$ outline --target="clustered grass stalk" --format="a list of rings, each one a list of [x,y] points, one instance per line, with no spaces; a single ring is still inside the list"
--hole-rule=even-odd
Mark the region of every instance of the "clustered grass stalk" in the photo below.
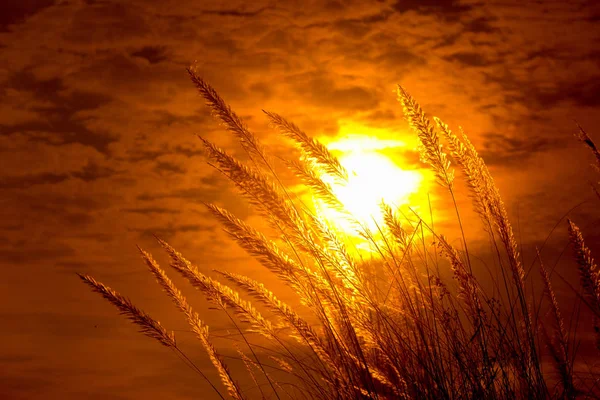
[[[348,181],[348,172],[328,148],[277,113],[264,111],[273,128],[296,145],[299,157],[285,162],[315,197],[353,222],[359,235],[373,247],[375,256],[367,260],[353,255],[347,248],[348,238],[329,225],[322,214],[301,202],[280,177],[266,148],[209,84],[189,68],[190,78],[209,107],[239,142],[250,158],[245,164],[199,135],[210,164],[230,180],[271,227],[264,234],[216,204],[205,204],[230,237],[296,294],[311,313],[302,314],[276,297],[264,284],[234,272],[216,271],[233,286],[228,286],[208,276],[164,240],[156,238],[170,258],[170,266],[224,313],[244,347],[235,346],[237,356],[224,356],[214,345],[205,324],[149,252],[139,249],[152,274],[185,317],[219,375],[225,391],[208,381],[219,397],[248,398],[337,399],[571,399],[579,396],[598,397],[598,389],[574,372],[575,336],[566,330],[550,276],[538,254],[548,318],[538,319],[526,283],[525,273],[506,208],[487,166],[465,134],[457,136],[437,117],[433,125],[419,105],[402,86],[398,86],[398,98],[410,125],[419,137],[421,159],[431,167],[438,183],[445,188],[455,209],[462,250],[416,213],[410,219],[389,204],[381,203],[383,222],[373,233],[350,214],[323,178],[327,174],[340,184]],[[502,278],[489,290],[470,256],[455,193],[455,172],[452,160],[460,170],[494,250]],[[89,276],[79,275],[83,280],[134,322],[143,333],[175,351],[205,379],[201,371],[178,348],[173,334],[122,296]],[[571,220],[568,227],[580,272],[584,299],[596,319],[596,334],[600,336],[600,273],[578,227]],[[224,359],[233,358],[247,369],[250,387],[245,387],[236,381]],[[594,143],[581,128],[580,138],[600,157]],[[542,370],[543,357],[549,357],[557,374]],[[270,344],[267,348],[256,343],[256,334],[267,338]]]

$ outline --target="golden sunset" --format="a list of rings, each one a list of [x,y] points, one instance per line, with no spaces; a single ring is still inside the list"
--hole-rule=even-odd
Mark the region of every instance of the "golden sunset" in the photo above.
[[[6,0],[0,6],[0,239],[0,261],[4,277],[0,282],[0,399],[235,399],[362,400],[429,399],[600,399],[600,149],[600,7],[595,1],[501,1],[447,0],[306,1]]]

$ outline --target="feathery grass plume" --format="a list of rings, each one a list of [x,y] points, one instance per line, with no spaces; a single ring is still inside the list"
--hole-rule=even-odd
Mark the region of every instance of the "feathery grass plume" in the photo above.
[[[341,368],[340,359],[344,354],[340,354],[338,349],[325,337],[318,333],[301,317],[288,306],[282,302],[270,291],[263,285],[251,279],[241,275],[224,271],[217,271],[229,280],[245,290],[264,304],[271,310],[275,312],[283,321],[282,327],[290,328],[293,332],[290,336],[295,339],[300,343],[308,346],[309,348],[321,361],[320,365],[326,368],[326,371],[320,369],[323,379],[331,379],[330,373],[333,373],[334,380],[349,383],[348,378],[343,368]],[[308,367],[301,363],[303,368]]]
[[[246,370],[251,378],[255,388],[258,388],[261,392],[261,396],[264,400],[265,398],[264,394],[262,391],[261,386],[258,381],[255,375],[252,367],[255,365],[253,363],[237,345],[234,345],[236,351],[240,357],[240,358],[243,362],[246,369]]]
[[[291,373],[293,372],[293,368],[291,364],[280,358],[273,356],[269,356],[270,359],[276,362],[281,369],[289,373]]]
[[[140,332],[148,336],[157,340],[166,347],[177,348],[176,344],[175,337],[173,332],[168,332],[160,323],[149,315],[132,304],[130,300],[121,295],[109,287],[97,281],[89,275],[78,274],[82,281],[89,285],[94,291],[100,294],[107,300],[119,309],[120,313],[124,315],[140,328]]]
[[[592,165],[596,172],[600,174],[600,151],[597,147],[595,143],[583,128],[576,122],[576,124],[579,130],[575,135],[579,141],[583,142],[590,150],[595,157],[596,163]],[[590,185],[595,195],[600,199],[600,193],[595,185],[590,181]]]
[[[486,210],[489,210],[498,233],[507,253],[513,274],[514,280],[518,287],[523,288],[525,273],[521,262],[517,244],[510,221],[509,221],[505,206],[494,180],[482,158],[478,154],[475,148],[463,131],[462,136],[462,140],[466,149],[467,155],[480,170],[480,176],[484,187],[487,193],[483,194],[487,202]]]
[[[486,224],[493,223],[508,257],[514,283],[517,289],[516,300],[519,304],[524,324],[525,339],[522,343],[523,350],[527,355],[521,359],[521,376],[534,391],[541,387],[543,380],[536,349],[534,329],[531,322],[531,318],[525,295],[524,281],[525,273],[520,259],[517,245],[511,225],[502,199],[491,175],[487,167],[466,135],[462,132],[462,142],[452,133],[446,124],[436,118],[436,123],[448,140],[451,153],[464,170],[467,182],[473,192],[475,201],[475,208]],[[427,122],[421,122],[426,119],[413,99],[408,98],[405,102],[409,103],[412,99],[413,119],[415,125],[420,126],[422,131],[434,131]],[[454,202],[462,232],[462,225],[451,185],[447,185]],[[440,147],[431,141],[423,144],[430,146],[430,153],[435,154],[435,150]],[[429,156],[434,170],[440,168],[440,162],[434,165],[436,158]],[[512,329],[518,329],[516,317],[513,313]],[[463,241],[466,251],[466,240],[463,232]],[[512,298],[507,285],[507,295]],[[515,330],[516,338],[521,337]],[[406,94],[402,90],[402,94],[406,99]],[[471,265],[469,260],[469,269],[471,272]],[[501,263],[500,254],[498,257]]]
[[[489,234],[495,246],[495,240],[493,232],[495,227],[498,233],[507,253],[514,283],[517,287],[517,300],[520,305],[521,312],[525,322],[525,331],[527,339],[524,345],[529,347],[530,357],[537,358],[535,350],[535,335],[532,329],[531,319],[524,295],[524,281],[525,273],[520,260],[516,242],[502,199],[491,175],[487,167],[466,135],[462,131],[462,141],[451,131],[449,127],[438,118],[434,117],[435,122],[447,141],[451,155],[463,170],[473,201],[475,210],[483,221],[485,231]],[[529,368],[531,361],[524,361],[524,368]],[[516,329],[516,318],[513,314],[513,321],[512,328]],[[505,284],[508,297],[510,300],[509,286]],[[498,259],[502,268],[502,261],[498,252]],[[541,380],[540,375],[536,379]],[[529,375],[528,371],[523,373]],[[537,374],[542,375],[538,370]]]
[[[403,106],[404,113],[410,124],[417,134],[420,140],[420,152],[422,161],[430,165],[438,181],[441,185],[451,189],[453,185],[454,176],[454,172],[436,133],[434,128],[419,105],[410,94],[408,94],[402,86],[398,85],[397,90],[398,98]]]
[[[466,268],[457,251],[447,240],[444,235],[439,235],[437,243],[439,249],[442,255],[446,257],[450,263],[455,278],[459,285],[459,295],[470,309],[471,317],[475,319],[475,325],[476,327],[484,323],[483,319],[485,314],[480,299],[480,289],[474,276]]]
[[[222,224],[226,232],[243,248],[250,254],[259,260],[264,266],[295,287],[299,284],[298,276],[305,272],[302,266],[289,257],[279,249],[276,243],[270,240],[262,234],[226,210],[213,204],[205,204],[209,210]]]
[[[484,222],[484,228],[491,229],[495,226],[507,253],[514,281],[517,286],[519,293],[523,292],[525,272],[520,259],[517,244],[502,198],[486,165],[467,136],[462,130],[462,141],[438,118],[434,119],[448,141],[451,154],[464,171],[468,186],[471,190],[476,210]]]
[[[520,335],[516,336],[517,341],[521,342],[522,349],[517,361],[522,364],[518,372],[526,384],[523,384],[529,392],[528,396],[541,395],[547,390],[544,384],[536,342],[536,334],[525,293],[525,272],[520,257],[516,240],[505,206],[498,189],[487,167],[466,135],[461,129],[462,137],[468,160],[478,167],[484,190],[479,192],[485,194],[481,199],[481,203],[487,203],[484,211],[489,211],[492,221],[503,245],[507,255],[514,283],[517,291],[516,300],[520,306],[521,316],[523,320],[522,330],[525,334],[522,343]],[[515,315],[513,315],[512,329],[518,329]],[[502,269],[502,261],[498,255],[499,261]]]
[[[202,142],[207,152],[208,156],[216,162],[219,170],[223,172],[241,191],[250,201],[253,205],[259,208],[265,216],[274,216],[282,223],[289,228],[296,229],[303,226],[299,216],[293,205],[289,203],[271,181],[263,174],[243,164],[210,142],[200,136],[197,136]]]
[[[572,362],[570,357],[568,341],[562,316],[560,312],[559,305],[552,286],[549,275],[544,266],[538,249],[536,247],[536,253],[540,263],[540,272],[544,286],[544,294],[550,302],[550,310],[548,311],[552,316],[552,325],[554,332],[553,337],[550,338],[544,325],[542,325],[543,333],[547,339],[546,341],[556,369],[560,377],[563,391],[563,397],[567,399],[575,399],[577,392],[574,383]]]
[[[221,358],[211,342],[209,336],[209,330],[208,326],[204,325],[200,322],[195,330],[194,330],[197,336],[208,353],[211,361],[213,365],[217,370],[223,383],[227,387],[229,395],[236,400],[245,400],[236,382],[232,378],[230,373],[226,365]]]
[[[313,162],[321,168],[327,173],[341,182],[346,182],[348,179],[348,174],[346,170],[335,156],[321,143],[317,140],[309,136],[294,124],[288,121],[278,114],[263,110],[273,125],[285,136],[293,140],[302,151],[307,160]]]
[[[201,320],[198,314],[192,308],[189,304],[186,299],[167,276],[165,272],[159,266],[149,253],[138,247],[142,257],[152,273],[168,295],[172,298],[176,305],[184,314],[193,331],[200,340],[203,346],[207,352],[212,363],[219,373],[220,377],[230,396],[237,400],[243,400],[244,398],[238,384],[233,379],[227,366],[210,341],[208,332],[208,328]]]
[[[261,233],[252,228],[226,210],[211,204],[205,204],[208,208],[224,226],[227,233],[245,250],[254,257],[264,266],[275,274],[298,293],[306,304],[314,306],[317,300],[315,296],[330,298],[330,287],[323,277],[311,270],[301,263],[296,262],[278,248],[276,243],[268,239]]]
[[[318,248],[321,263],[326,270],[332,274],[327,274],[323,271],[331,286],[332,283],[331,278],[335,277],[337,281],[342,283],[343,287],[335,286],[340,290],[349,294],[360,295],[361,282],[359,276],[360,272],[351,256],[347,251],[345,246],[324,219],[319,215],[310,215],[309,218],[315,228],[317,233],[323,242],[323,247]]]
[[[267,163],[267,158],[265,154],[264,149],[255,135],[251,133],[241,119],[237,115],[225,102],[218,94],[214,88],[197,75],[194,67],[188,67],[187,71],[192,81],[204,99],[214,115],[220,119],[224,123],[228,130],[236,136],[242,145],[244,150],[252,157],[258,157],[262,161]]]
[[[408,235],[406,231],[402,226],[401,222],[395,214],[390,206],[383,201],[380,204],[380,206],[386,227],[393,238],[395,243],[399,245],[402,252],[407,252],[410,248]]]
[[[231,308],[241,321],[249,323],[252,327],[251,332],[255,332],[267,337],[271,337],[275,335],[274,328],[270,322],[262,316],[260,312],[254,308],[252,304],[240,298],[239,293],[207,276],[201,273],[198,269],[167,243],[163,239],[156,238],[171,258],[171,266],[190,282],[193,286],[201,291],[205,296],[209,300],[223,309]]]
[[[460,140],[450,129],[447,124],[443,123],[438,117],[432,117],[447,140],[450,154],[453,158],[461,167],[466,177],[467,185],[471,192],[471,196],[474,202],[475,210],[480,216],[484,223],[484,229],[489,230],[493,225],[490,214],[489,196],[488,193],[492,190],[489,186],[491,182],[483,177],[483,173],[485,166],[482,159],[475,153],[470,152]]]
[[[318,166],[313,165],[308,161],[303,162],[294,160],[286,160],[286,163],[295,173],[312,192],[316,197],[337,211],[345,214],[349,217],[353,216],[346,210],[344,205],[334,193],[331,186],[327,183],[323,181],[317,172]]]
[[[251,378],[255,385],[254,387],[259,389],[262,398],[266,400],[266,398],[261,388],[262,385],[259,383],[253,371],[253,368],[257,370],[261,373],[265,375],[273,384],[278,390],[286,394],[290,398],[292,398],[290,393],[283,388],[280,384],[265,371],[261,364],[256,363],[255,361],[251,359],[236,345],[235,348]],[[277,359],[274,357],[270,356],[269,359]],[[291,371],[285,371],[291,374]]]
[[[216,271],[227,279],[234,283],[245,290],[264,304],[285,321],[279,326],[290,328],[296,333],[290,335],[302,343],[308,345],[321,358],[328,364],[332,362],[332,349],[328,348],[324,342],[322,337],[301,317],[290,307],[279,299],[261,283],[241,275],[225,271]]]
[[[343,379],[343,371],[340,370],[337,358],[337,351],[325,337],[315,331],[306,320],[301,317],[291,308],[286,303],[282,302],[269,290],[264,285],[244,276],[237,274],[224,271],[216,271],[229,280],[245,290],[251,295],[267,306],[267,307],[283,320],[278,326],[292,330],[290,336],[302,344],[307,346],[321,361],[321,365],[327,369],[333,371],[338,379]]]
[[[600,272],[590,250],[586,245],[584,238],[578,226],[569,219],[568,220],[570,241],[575,251],[576,259],[579,266],[580,276],[581,281],[584,292],[584,296],[587,300],[587,303],[598,318],[600,318]]]
[[[596,160],[596,164],[594,166],[596,171],[600,172],[600,151],[597,147],[595,143],[583,128],[577,123],[576,124],[579,130],[575,135],[577,139],[584,143],[590,150],[594,156]]]
[[[303,251],[312,256],[318,247],[317,241],[313,236],[310,228],[302,218],[291,201],[285,198],[283,193],[262,173],[246,166],[210,142],[198,136],[203,143],[210,158],[216,161],[218,165],[217,169],[227,176],[261,213],[271,224],[274,228],[279,230],[285,236],[290,238],[291,242]]]

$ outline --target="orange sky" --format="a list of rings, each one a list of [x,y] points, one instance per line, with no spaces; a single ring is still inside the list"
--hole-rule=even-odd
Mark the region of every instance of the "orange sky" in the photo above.
[[[587,181],[596,178],[589,167],[592,157],[575,138],[574,118],[600,142],[600,7],[593,1],[266,1],[225,1],[4,0],[0,6],[0,263],[0,393],[16,399],[85,399],[205,398],[208,388],[172,354],[136,332],[134,327],[79,281],[74,272],[88,273],[126,295],[173,330],[187,329],[142,262],[135,244],[152,252],[160,262],[167,261],[150,234],[157,234],[204,269],[223,268],[260,277],[263,271],[221,233],[200,202],[215,202],[248,219],[251,211],[204,161],[195,132],[226,147],[234,143],[209,114],[184,69],[196,60],[198,70],[267,145],[281,143],[260,109],[279,112],[316,137],[335,137],[345,125],[360,127],[358,134],[386,132],[394,139],[413,141],[395,94],[395,84],[402,84],[430,115],[436,115],[457,131],[461,124],[491,168],[523,242],[526,265],[559,217],[580,201],[593,198]],[[572,214],[593,249],[600,251],[600,221],[593,200]],[[544,253],[552,265],[565,245],[565,222]],[[409,168],[423,168],[414,149],[407,146],[395,154]],[[201,361],[204,356],[187,332],[175,333]],[[215,332],[227,326],[205,307],[202,315]],[[558,264],[569,277],[574,264]]]

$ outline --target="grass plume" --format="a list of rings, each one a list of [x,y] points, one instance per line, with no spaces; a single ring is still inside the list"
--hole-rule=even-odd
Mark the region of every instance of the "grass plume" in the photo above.
[[[204,204],[232,239],[267,270],[273,273],[305,307],[298,310],[282,301],[264,283],[230,271],[218,271],[219,280],[212,278],[162,239],[155,238],[171,260],[169,265],[223,313],[237,341],[243,343],[229,359],[214,346],[208,328],[174,283],[148,252],[140,249],[143,260],[164,291],[183,314],[219,375],[226,392],[222,393],[210,383],[221,398],[245,399],[249,397],[335,400],[382,399],[547,399],[600,398],[598,386],[583,384],[598,376],[592,366],[587,374],[574,370],[577,339],[565,324],[551,278],[538,253],[543,301],[548,308],[547,319],[531,311],[539,308],[527,280],[518,245],[502,197],[485,162],[465,133],[457,135],[437,117],[432,124],[419,104],[401,85],[396,92],[407,120],[420,141],[420,154],[450,198],[459,230],[458,245],[415,212],[408,218],[400,209],[381,202],[382,219],[374,232],[357,221],[323,177],[328,174],[338,185],[348,182],[349,171],[324,144],[275,112],[263,111],[272,127],[286,140],[292,140],[301,156],[285,163],[315,200],[327,204],[353,223],[371,250],[370,259],[353,253],[346,233],[334,228],[321,212],[294,195],[293,184],[283,182],[266,148],[211,86],[190,67],[190,79],[211,110],[247,153],[250,161],[242,162],[203,137],[199,137],[211,165],[223,174],[268,224],[270,230],[261,231],[217,204]],[[487,283],[470,251],[458,205],[454,164],[459,170],[491,244],[500,279]],[[589,307],[600,343],[600,272],[579,228],[569,219],[568,229],[584,291],[580,295]],[[173,334],[122,296],[85,274],[79,277],[137,325],[144,334],[179,352]],[[234,363],[246,369],[250,387],[237,383],[227,363]],[[599,151],[581,127],[579,137],[600,161]],[[554,367],[559,382],[541,367],[548,358]],[[266,347],[254,340],[257,334],[269,340]]]

